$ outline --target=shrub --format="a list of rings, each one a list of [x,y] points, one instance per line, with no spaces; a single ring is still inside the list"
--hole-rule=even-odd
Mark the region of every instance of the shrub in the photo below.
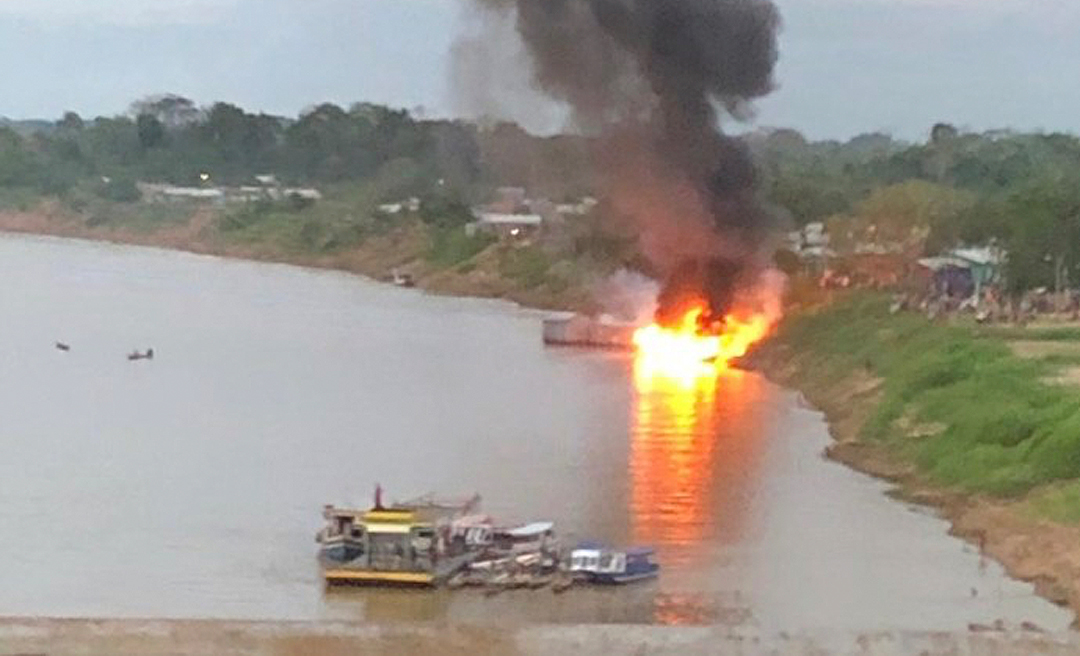
[[[491,245],[495,241],[491,236],[480,234],[470,236],[462,228],[446,228],[433,231],[432,242],[428,255],[428,260],[435,265],[443,267],[452,267],[467,261],[471,259]]]
[[[142,195],[134,181],[128,178],[111,178],[103,181],[95,190],[97,195],[103,199],[115,202],[125,202],[123,203],[135,202],[141,199]]]

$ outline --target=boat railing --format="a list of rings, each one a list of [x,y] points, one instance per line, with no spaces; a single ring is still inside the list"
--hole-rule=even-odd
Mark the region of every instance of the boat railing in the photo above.
[[[425,509],[449,511],[455,511],[461,513],[468,513],[477,509],[481,502],[481,496],[477,494],[467,498],[441,498],[432,493],[430,493],[408,500],[394,503],[392,507],[404,509]]]

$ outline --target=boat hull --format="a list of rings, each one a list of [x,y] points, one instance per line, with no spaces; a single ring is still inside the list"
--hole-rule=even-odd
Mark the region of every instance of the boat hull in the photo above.
[[[331,564],[336,563],[343,564],[354,560],[361,556],[363,552],[363,544],[352,540],[341,538],[333,538],[324,542],[321,547],[319,552],[320,560]]]
[[[653,570],[644,572],[620,574],[593,574],[590,578],[590,582],[600,585],[624,585],[657,578],[659,574],[659,568]]]
[[[412,586],[427,587],[435,585],[437,580],[435,574],[427,572],[398,572],[367,570],[345,568],[329,569],[324,569],[324,576],[327,583],[333,585],[401,586],[406,587]]]
[[[428,587],[439,585],[467,567],[476,559],[477,554],[466,554],[461,556],[443,559],[431,569],[413,571],[386,569],[372,569],[365,563],[330,563],[323,560],[323,576],[328,585],[334,585]]]

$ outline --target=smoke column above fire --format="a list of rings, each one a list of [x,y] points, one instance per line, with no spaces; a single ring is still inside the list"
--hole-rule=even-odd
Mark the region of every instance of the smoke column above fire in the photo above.
[[[702,324],[722,320],[740,286],[751,285],[764,264],[763,247],[769,233],[769,217],[757,200],[755,168],[745,145],[720,131],[721,119],[746,117],[750,101],[771,92],[777,54],[778,10],[770,0],[472,0],[476,5],[511,19],[531,59],[535,84],[547,95],[568,105],[577,128],[596,139],[595,162],[617,211],[633,219],[639,229],[642,250],[664,280],[656,317],[663,323],[676,321],[691,302],[706,303]]]

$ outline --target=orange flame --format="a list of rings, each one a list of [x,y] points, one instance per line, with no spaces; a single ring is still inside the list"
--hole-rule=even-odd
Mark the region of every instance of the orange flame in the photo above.
[[[719,332],[712,334],[704,332],[698,323],[705,309],[703,305],[698,305],[687,311],[677,325],[665,327],[655,323],[636,330],[633,341],[639,360],[639,364],[644,370],[691,383],[698,377],[728,366],[731,361],[745,355],[753,345],[765,338],[771,329],[773,322],[765,313],[742,314],[737,312],[726,317]]]

